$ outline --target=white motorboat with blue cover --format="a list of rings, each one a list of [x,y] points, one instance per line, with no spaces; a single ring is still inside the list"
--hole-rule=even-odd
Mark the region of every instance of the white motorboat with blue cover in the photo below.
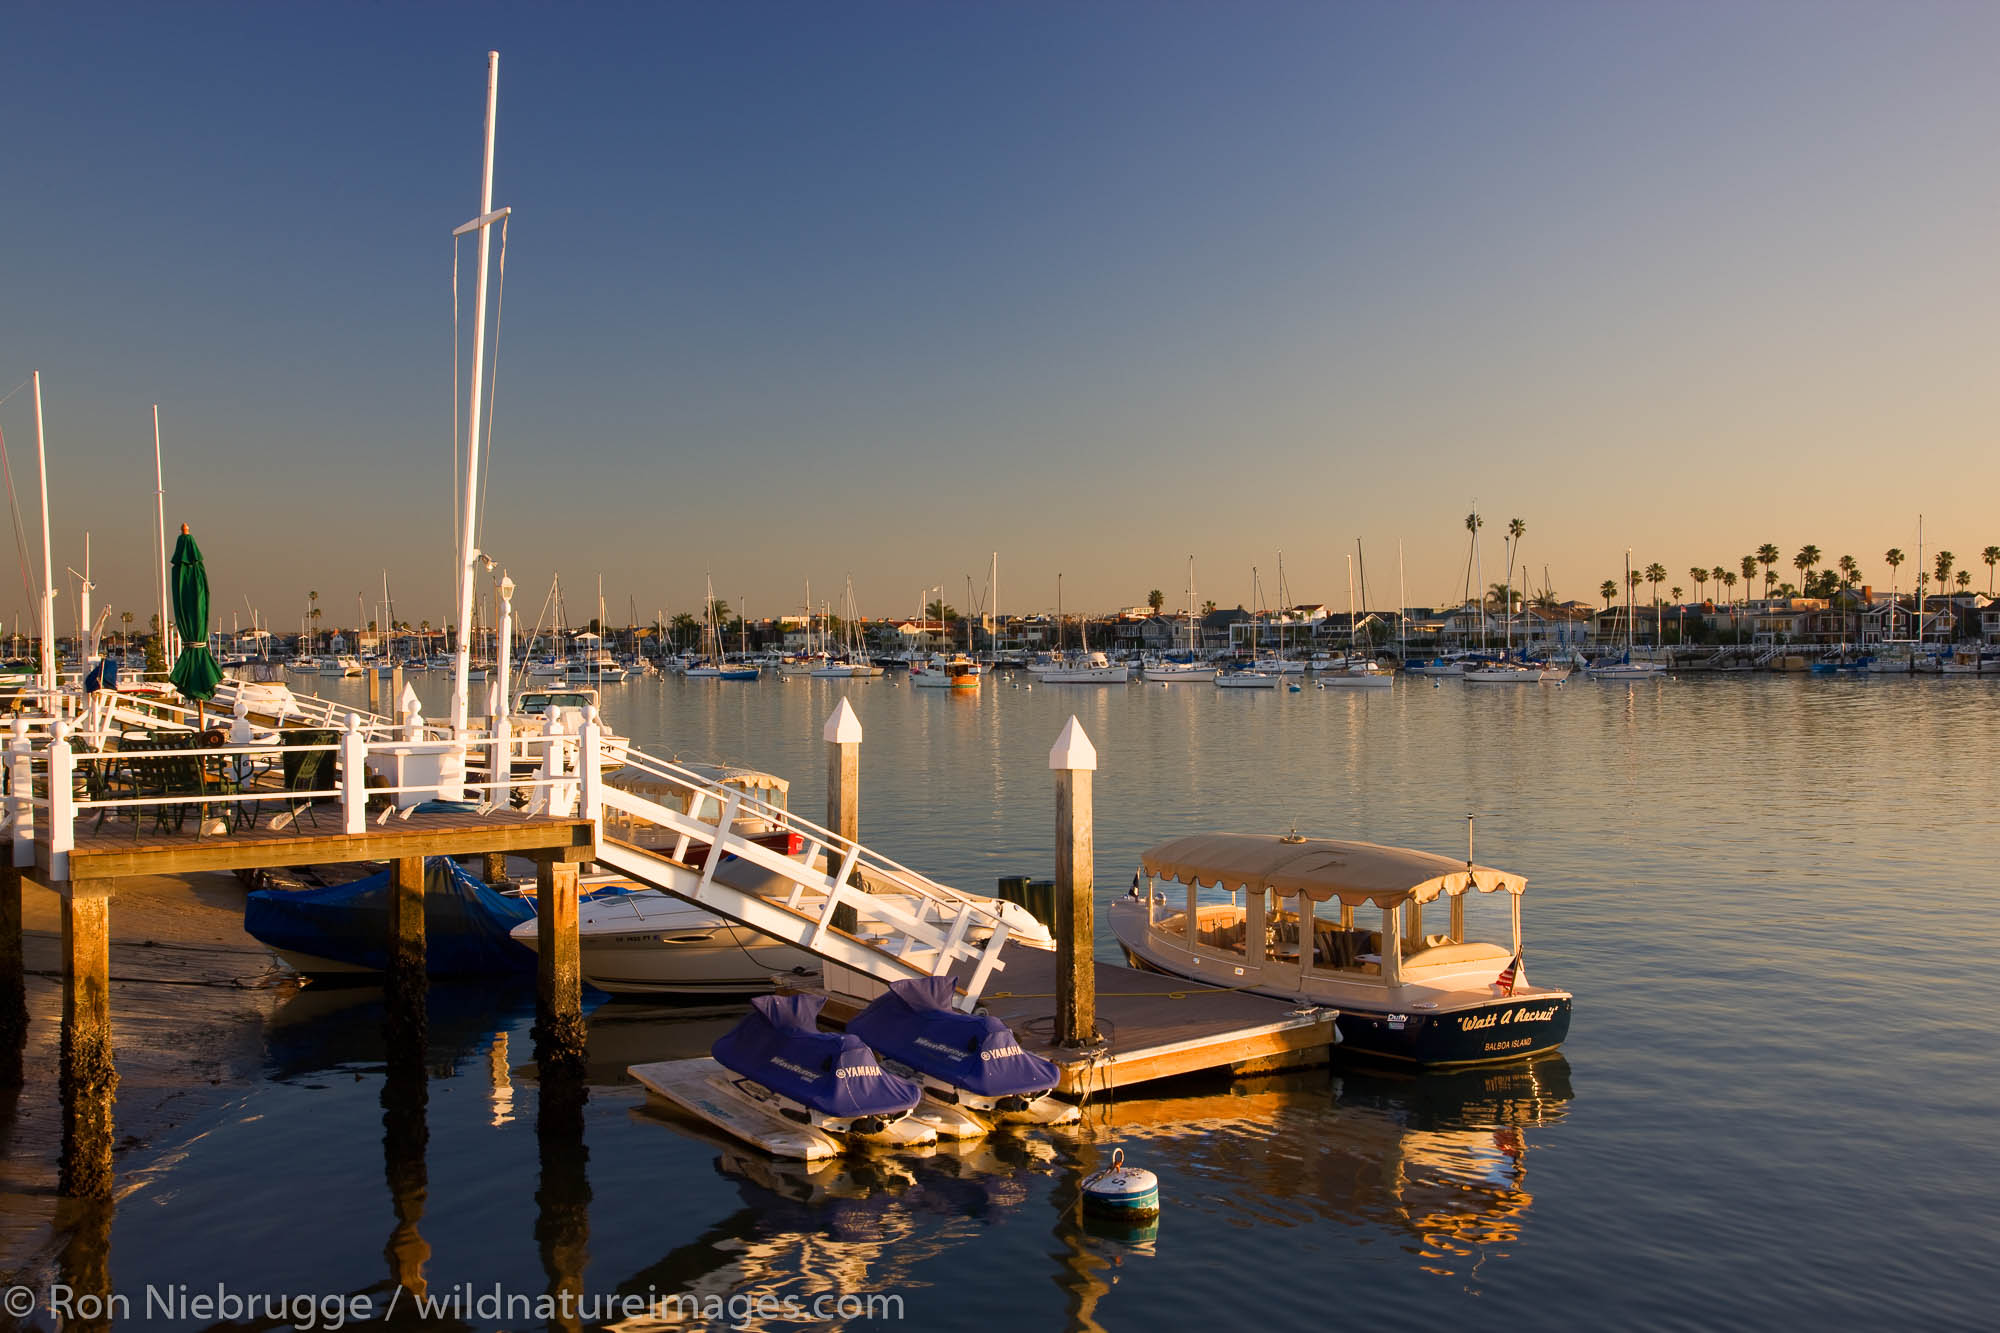
[[[847,1024],[847,1031],[871,1046],[891,1069],[919,1080],[927,1102],[915,1113],[945,1138],[978,1137],[998,1123],[1059,1124],[1078,1119],[1079,1107],[1052,1097],[1060,1075],[1055,1064],[1022,1049],[1010,1027],[989,1014],[965,1013],[954,1007],[955,982],[949,975],[898,980]]]
[[[917,1083],[884,1070],[875,1054],[857,1035],[821,1031],[816,1024],[824,996],[793,993],[756,997],[750,1013],[712,1045],[710,1058],[631,1066],[628,1072],[651,1092],[714,1125],[778,1155],[811,1159],[834,1155],[852,1143],[908,1148],[936,1143],[935,1130],[910,1116],[924,1096]]]

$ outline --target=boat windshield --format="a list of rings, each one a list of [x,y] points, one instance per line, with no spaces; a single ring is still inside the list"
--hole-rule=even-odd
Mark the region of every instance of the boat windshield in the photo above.
[[[594,702],[588,694],[580,692],[538,692],[526,694],[521,699],[520,712],[525,715],[542,715],[551,707],[582,709]]]

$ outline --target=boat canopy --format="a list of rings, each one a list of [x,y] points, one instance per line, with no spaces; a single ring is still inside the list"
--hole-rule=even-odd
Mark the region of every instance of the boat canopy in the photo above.
[[[781,798],[788,794],[789,780],[766,772],[733,766],[688,763],[681,766],[716,784],[741,790],[749,795],[762,798],[773,792]],[[607,775],[605,780],[608,785],[635,795],[656,799],[667,795],[679,803],[689,790],[684,784],[640,768],[625,766]]]
[[[1424,904],[1442,895],[1455,896],[1470,891],[1523,893],[1526,880],[1507,872],[1418,851],[1361,842],[1269,834],[1209,833],[1184,836],[1155,846],[1141,855],[1146,874],[1193,884],[1254,891],[1274,889],[1282,896],[1302,895],[1317,902],[1336,899],[1353,908],[1369,902],[1388,911],[1407,901]]]

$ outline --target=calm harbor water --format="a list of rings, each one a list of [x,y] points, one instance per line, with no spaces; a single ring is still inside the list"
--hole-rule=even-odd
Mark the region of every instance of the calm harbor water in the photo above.
[[[1016,1138],[925,1156],[857,1159],[813,1173],[660,1120],[621,1072],[630,1061],[702,1054],[734,1012],[612,1002],[591,1015],[591,1095],[578,1120],[539,1107],[529,1037],[533,997],[484,987],[433,986],[428,1086],[413,1098],[385,1085],[378,991],[311,987],[281,1005],[263,1030],[264,1067],[197,1123],[121,1171],[132,1188],[108,1223],[112,1286],[135,1297],[132,1326],[197,1328],[213,1321],[144,1319],[137,1293],[175,1283],[263,1292],[368,1294],[379,1310],[421,1271],[429,1292],[637,1294],[900,1295],[898,1319],[726,1320],[735,1326],[1311,1329],[1385,1319],[1686,1328],[1878,1323],[1983,1326],[1996,1276],[1995,1007],[1984,986],[2000,948],[1993,877],[2000,684],[1977,680],[1748,678],[1513,688],[1400,682],[1389,692],[1248,692],[1199,687],[1011,687],[1003,675],[970,699],[885,681],[645,681],[605,688],[607,721],[657,752],[758,766],[791,777],[794,809],[823,812],[821,721],[844,694],[863,719],[863,841],[951,883],[990,891],[996,875],[1052,873],[1054,800],[1045,755],[1072,712],[1095,741],[1098,895],[1123,893],[1142,847],[1196,828],[1311,832],[1460,853],[1474,811],[1480,859],[1526,874],[1527,971],[1577,993],[1573,1035],[1562,1054],[1526,1067],[1415,1078],[1351,1068],[1189,1088],[1092,1110],[1090,1135]],[[1161,1176],[1164,1213],[1154,1235],[1108,1235],[1073,1209],[1076,1182],[1118,1145]],[[541,1318],[461,1308],[458,1328],[538,1328]]]

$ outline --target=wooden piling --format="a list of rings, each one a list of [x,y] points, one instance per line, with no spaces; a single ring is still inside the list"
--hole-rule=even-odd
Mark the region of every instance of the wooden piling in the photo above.
[[[420,855],[398,857],[393,861],[388,915],[387,968],[385,979],[385,1017],[391,1063],[422,1063],[427,1035],[427,948],[425,905],[425,857]]]
[[[858,842],[859,749],[863,736],[862,725],[848,700],[843,697],[824,723],[823,737],[827,745],[827,827],[852,842]]]
[[[1058,1047],[1079,1048],[1099,1042],[1095,1017],[1092,776],[1096,767],[1096,753],[1076,717],[1072,715],[1050,752],[1049,765],[1056,773],[1056,886],[1057,998],[1055,1040]]]
[[[371,664],[367,671],[368,689],[368,699],[370,712],[380,713],[380,671],[376,666]]]
[[[578,865],[572,860],[546,856],[538,861],[537,890],[538,936],[538,1011],[534,1034],[537,1061],[582,1072],[585,1062],[586,1031],[581,1014]]]
[[[112,1199],[113,1100],[118,1080],[113,1060],[109,1008],[109,908],[112,880],[74,880],[58,886],[62,902],[63,1000],[59,1081],[62,1129],[57,1191],[65,1197],[92,1200]]]
[[[23,1080],[23,1057],[27,1028],[27,1012],[25,994],[25,967],[23,950],[22,873],[18,866],[0,864],[0,1087],[19,1087]]]

